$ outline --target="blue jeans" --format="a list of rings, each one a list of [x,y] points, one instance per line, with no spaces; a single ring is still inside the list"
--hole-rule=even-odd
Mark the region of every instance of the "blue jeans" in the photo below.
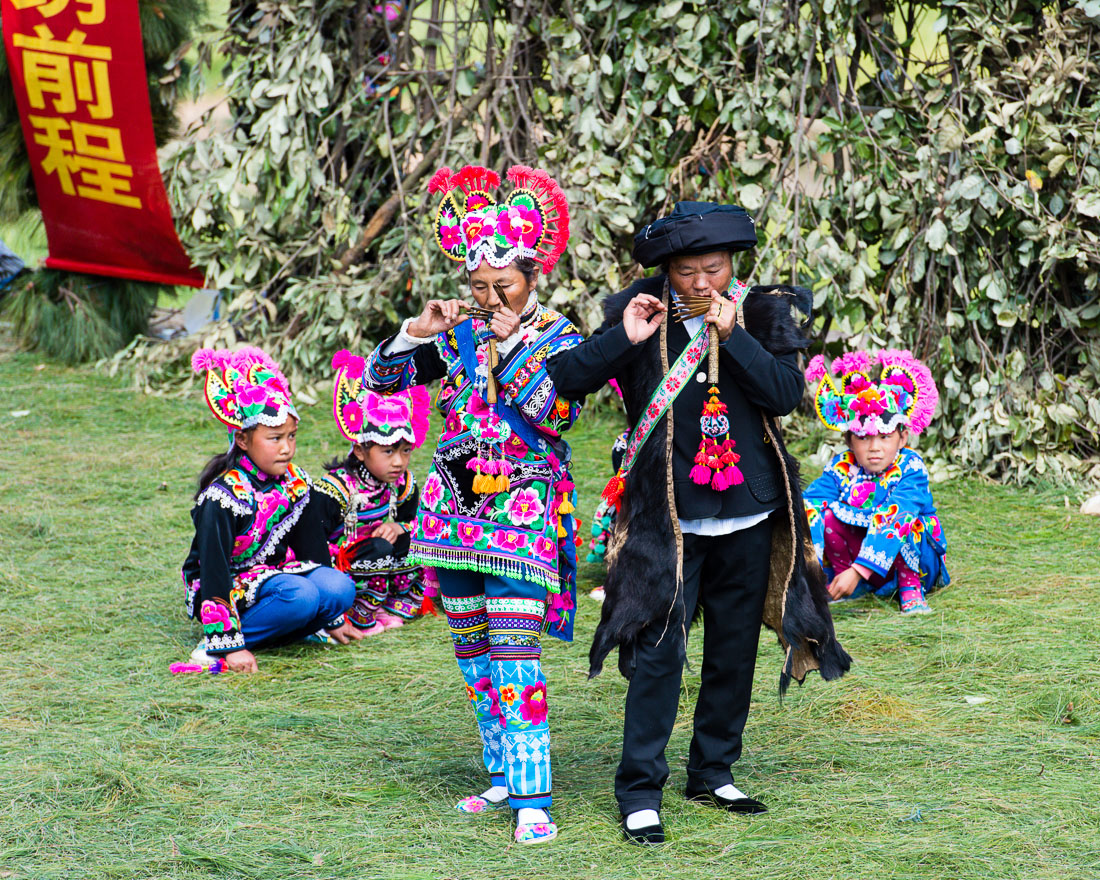
[[[304,574],[278,574],[271,577],[261,585],[256,603],[243,613],[241,628],[248,651],[288,643],[301,639],[334,622],[352,605],[355,595],[355,585],[348,575],[328,567],[319,567]]]

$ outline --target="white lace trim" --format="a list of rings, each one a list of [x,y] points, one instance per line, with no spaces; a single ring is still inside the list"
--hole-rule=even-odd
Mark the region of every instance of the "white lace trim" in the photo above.
[[[269,416],[262,413],[249,417],[242,422],[241,430],[246,430],[259,424],[271,427],[276,427],[280,426],[286,422],[288,417],[292,415],[295,419],[299,418],[298,414],[293,404],[284,404],[279,407],[277,413],[273,416]]]
[[[248,516],[253,512],[254,497],[250,499],[252,503],[242,501],[234,496],[229,489],[214,482],[204,490],[196,500],[195,506],[200,506],[207,501],[214,501],[224,508],[241,516]]]
[[[232,633],[207,635],[204,637],[205,647],[207,651],[215,651],[238,650],[245,648],[245,642],[243,634],[239,631],[230,632]]]

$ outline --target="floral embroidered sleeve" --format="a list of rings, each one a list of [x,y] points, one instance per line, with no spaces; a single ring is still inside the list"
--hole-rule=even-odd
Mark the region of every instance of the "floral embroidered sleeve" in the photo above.
[[[579,345],[584,340],[574,326],[561,318],[562,326],[548,341],[545,333],[531,346],[516,346],[498,366],[494,373],[500,382],[505,400],[533,426],[543,432],[555,437],[572,426],[580,411],[582,403],[578,401],[568,401],[557,393],[554,382],[546,368],[546,361],[553,356],[569,350]]]
[[[438,350],[439,341],[421,344],[411,348],[404,348],[396,334],[378,345],[366,359],[365,384],[373,390],[380,392],[395,392],[417,385],[423,385],[447,375],[447,367]]]
[[[915,455],[902,463],[903,473],[901,479],[892,486],[884,503],[877,503],[871,515],[871,521],[856,561],[879,574],[887,574],[905,543],[919,541],[919,531],[923,526],[922,516],[935,514],[928,482],[927,471]]]
[[[225,496],[231,503],[223,503],[218,485],[212,485],[204,494],[192,514],[196,530],[195,544],[198,560],[198,574],[200,589],[198,614],[203,628],[205,650],[211,654],[223,654],[243,649],[245,644],[235,603],[232,598],[233,578],[229,564],[235,536],[243,530],[249,514],[246,507],[243,511],[233,508],[234,499],[226,491]]]

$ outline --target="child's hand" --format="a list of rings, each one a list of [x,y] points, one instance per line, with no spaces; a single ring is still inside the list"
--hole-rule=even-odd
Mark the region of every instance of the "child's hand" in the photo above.
[[[837,600],[850,596],[855,590],[859,584],[861,578],[859,573],[853,568],[849,568],[834,577],[834,578],[827,586],[827,591],[832,599]]]
[[[358,641],[364,637],[364,632],[345,618],[344,624],[336,628],[326,630],[335,640],[341,644],[348,644],[351,640]]]
[[[248,649],[244,649],[227,653],[224,658],[228,667],[231,671],[245,673],[253,673],[258,672],[258,666],[255,656]]]
[[[379,538],[392,544],[396,544],[397,539],[406,532],[400,524],[389,522],[380,525],[374,532],[373,537]]]

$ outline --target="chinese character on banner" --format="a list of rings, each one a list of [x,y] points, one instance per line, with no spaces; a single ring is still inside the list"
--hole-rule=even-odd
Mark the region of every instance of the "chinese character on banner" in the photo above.
[[[137,4],[137,0],[114,0],[109,9],[105,0],[0,0],[5,49],[49,242],[48,267],[171,284],[203,285],[203,275],[192,266],[178,239],[156,157]]]

